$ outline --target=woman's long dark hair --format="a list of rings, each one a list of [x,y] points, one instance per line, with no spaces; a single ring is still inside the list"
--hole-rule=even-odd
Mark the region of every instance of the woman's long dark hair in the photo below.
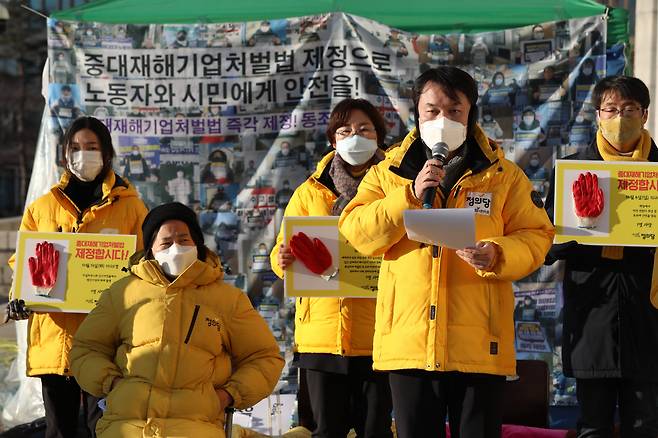
[[[100,175],[105,176],[112,169],[112,162],[115,156],[115,153],[110,133],[106,126],[99,120],[93,117],[85,116],[76,119],[69,127],[64,136],[62,144],[63,153],[67,166],[69,162],[69,151],[73,138],[77,132],[84,129],[88,129],[95,133],[99,140],[104,165]]]

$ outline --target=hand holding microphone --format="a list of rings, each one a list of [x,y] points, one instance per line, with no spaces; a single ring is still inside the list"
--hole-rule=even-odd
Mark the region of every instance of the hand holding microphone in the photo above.
[[[443,167],[448,155],[449,151],[448,145],[444,142],[440,142],[431,147],[427,152],[431,152],[431,158],[428,159],[423,167],[418,174],[414,182],[414,188],[416,197],[423,201],[423,208],[432,208],[433,200],[436,193],[436,188],[444,178],[445,174]]]

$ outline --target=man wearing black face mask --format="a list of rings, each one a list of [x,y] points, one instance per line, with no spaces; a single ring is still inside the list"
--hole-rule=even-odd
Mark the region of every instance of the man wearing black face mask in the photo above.
[[[553,245],[546,259],[546,264],[551,264],[560,259],[565,261],[563,289],[564,297],[564,319],[562,343],[562,360],[565,377],[576,377],[578,402],[581,408],[578,430],[579,437],[612,437],[615,412],[618,405],[622,437],[638,437],[655,438],[658,434],[658,303],[658,263],[655,248],[581,245],[573,242]],[[599,125],[595,140],[586,149],[566,159],[609,161],[658,162],[658,149],[644,125],[648,119],[649,91],[640,79],[624,76],[606,77],[594,87],[592,101],[596,108]],[[553,217],[553,198],[555,187],[552,183],[547,198],[548,215]]]
[[[189,46],[189,42],[187,39],[187,31],[184,29],[182,29],[177,32],[176,36],[176,40],[172,43],[172,48],[185,48]]]

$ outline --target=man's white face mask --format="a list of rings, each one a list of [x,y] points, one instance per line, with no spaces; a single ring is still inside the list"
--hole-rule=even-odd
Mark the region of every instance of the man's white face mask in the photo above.
[[[75,175],[80,181],[93,181],[100,173],[104,165],[102,155],[100,151],[89,151],[81,150],[70,153],[69,169],[73,175]]]
[[[466,141],[467,129],[462,123],[454,121],[444,117],[440,118],[423,122],[420,126],[420,134],[421,138],[427,147],[431,148],[438,143],[443,142],[448,146],[449,151],[453,151],[457,149]]]
[[[170,247],[154,254],[154,258],[161,266],[164,272],[169,275],[177,276],[184,272],[197,258],[197,246],[185,246],[173,243]]]
[[[351,165],[356,166],[367,163],[375,153],[378,147],[376,140],[356,135],[355,135],[336,141],[336,150],[342,159]]]

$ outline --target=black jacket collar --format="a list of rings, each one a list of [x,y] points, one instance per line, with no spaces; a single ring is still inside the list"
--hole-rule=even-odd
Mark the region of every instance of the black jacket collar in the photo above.
[[[407,179],[414,180],[421,169],[427,160],[426,147],[419,137],[412,142],[400,163],[400,167],[390,166],[390,170],[397,175]],[[466,141],[466,154],[465,158],[469,169],[475,174],[480,172],[493,164],[484,154],[474,137],[469,136]]]
[[[315,179],[317,181],[331,191],[337,196],[340,196],[336,189],[332,178],[331,177],[330,172],[333,159],[327,162],[327,163],[319,177]]]

